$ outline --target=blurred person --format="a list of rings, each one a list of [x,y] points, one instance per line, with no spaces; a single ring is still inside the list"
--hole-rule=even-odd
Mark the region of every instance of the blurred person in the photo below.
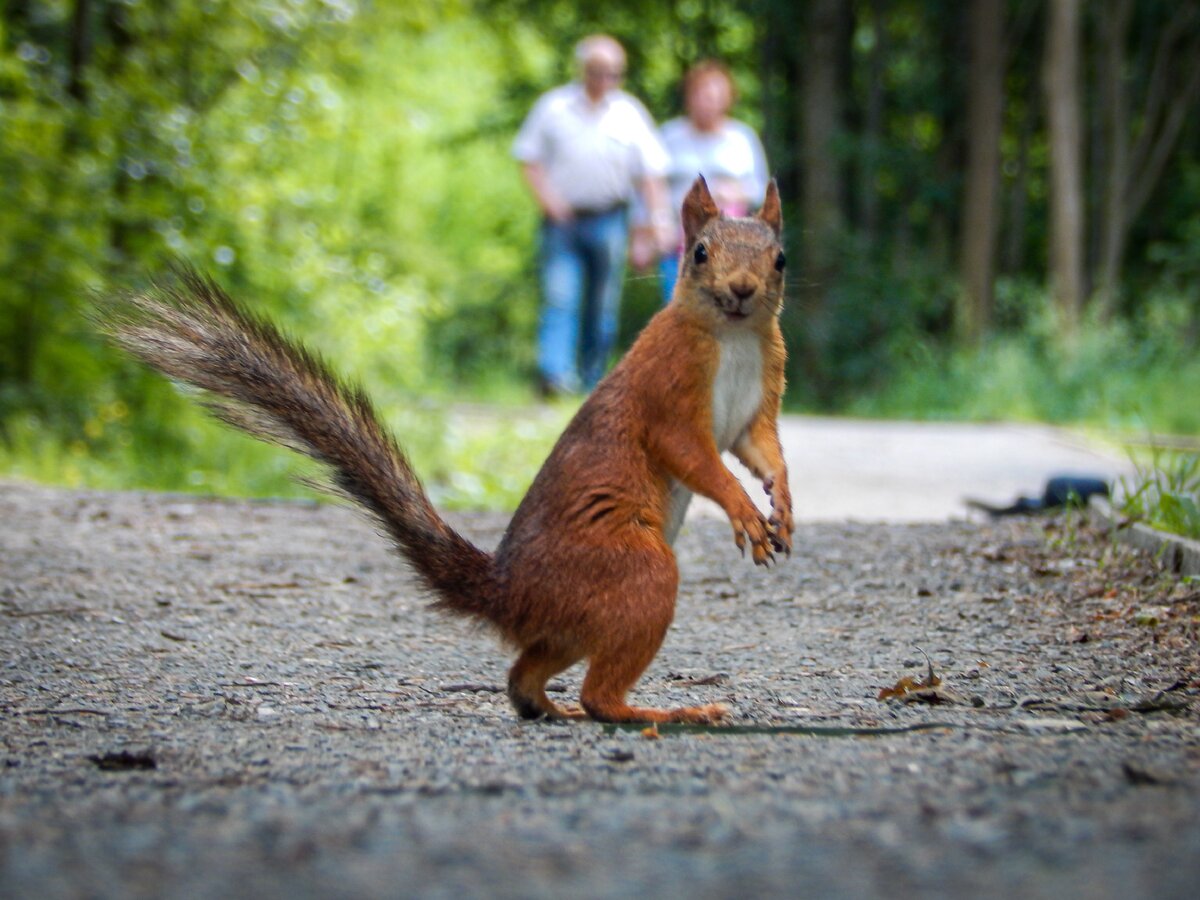
[[[718,61],[706,60],[693,65],[684,76],[683,92],[686,115],[670,120],[662,126],[660,135],[670,157],[667,176],[671,209],[678,209],[697,174],[703,175],[714,199],[721,211],[732,216],[746,216],[761,202],[769,178],[764,150],[757,134],[749,125],[727,116],[735,98],[735,86],[729,70]],[[660,274],[664,300],[670,300],[678,273],[682,236],[682,229],[675,216],[676,236],[660,260]]]
[[[542,303],[538,334],[538,365],[541,391],[548,396],[590,389],[601,379],[616,338],[621,288],[628,243],[628,208],[635,195],[646,208],[662,248],[674,241],[674,217],[666,203],[665,175],[668,159],[652,119],[641,102],[619,88],[627,65],[623,47],[609,35],[592,35],[581,40],[574,50],[580,80],[549,90],[538,99],[515,137],[513,153],[543,214],[539,267]]]

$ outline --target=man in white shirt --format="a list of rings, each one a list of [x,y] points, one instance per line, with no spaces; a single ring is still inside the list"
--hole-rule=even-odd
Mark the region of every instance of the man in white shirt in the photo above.
[[[664,175],[669,161],[649,114],[639,101],[619,88],[626,64],[622,46],[608,35],[593,35],[582,40],[574,50],[581,80],[553,89],[539,97],[515,138],[513,152],[543,214],[539,267],[543,302],[538,335],[538,363],[542,390],[549,395],[593,388],[603,374],[616,337],[620,295],[628,237],[627,211],[630,202],[639,192],[665,248],[672,241],[674,217],[667,206]]]

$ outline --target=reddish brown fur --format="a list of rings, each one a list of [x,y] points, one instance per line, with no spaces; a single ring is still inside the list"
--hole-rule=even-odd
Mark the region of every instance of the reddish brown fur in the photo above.
[[[783,390],[785,353],[778,322],[783,280],[777,271],[779,208],[773,185],[761,214],[766,222],[720,220],[703,184],[694,189],[683,211],[689,247],[703,239],[710,259],[704,268],[685,267],[675,299],[651,321],[613,372],[604,380],[565,431],[517,511],[496,555],[497,569],[509,593],[502,630],[523,652],[510,678],[510,693],[517,707],[553,716],[566,714],[544,696],[545,679],[581,659],[591,661],[582,692],[583,707],[594,719],[703,722],[719,718],[722,711],[715,706],[666,710],[628,707],[624,697],[657,652],[673,617],[678,578],[674,555],[663,534],[672,479],[718,502],[730,518],[739,547],[748,538],[756,562],[767,562],[773,545],[790,548],[791,506],[776,420]],[[731,282],[743,288],[750,279],[760,300],[754,314],[732,327],[750,327],[758,334],[763,356],[763,403],[734,452],[758,477],[771,479],[773,521],[766,522],[721,460],[712,435],[712,389],[719,360],[718,333],[730,326],[717,301]]]
[[[451,530],[433,510],[408,464],[360,393],[341,385],[317,360],[192,275],[167,298],[134,298],[135,320],[113,319],[108,327],[124,345],[152,364],[234,402],[226,419],[261,436],[302,448],[331,466],[337,484],[381,520],[443,609],[487,620],[521,652],[509,675],[509,696],[521,716],[583,717],[608,721],[711,722],[725,711],[714,705],[667,710],[629,707],[625,696],[655,656],[673,619],[679,571],[666,536],[671,487],[676,481],[720,504],[730,519],[738,547],[749,543],[755,563],[766,564],[775,550],[791,551],[791,504],[776,422],[783,389],[785,351],[777,320],[782,300],[779,199],[773,183],[756,219],[728,220],[720,217],[701,179],[686,200],[683,213],[689,251],[702,242],[708,256],[701,264],[689,257],[672,302],[651,321],[624,358],[581,408],[557,443],[518,509],[494,557],[479,551]],[[762,516],[721,460],[713,432],[713,393],[724,337],[734,330],[753,331],[762,355],[762,401],[731,449],[771,493],[771,519]],[[546,681],[585,658],[590,665],[582,687],[582,710],[557,706],[545,694]]]

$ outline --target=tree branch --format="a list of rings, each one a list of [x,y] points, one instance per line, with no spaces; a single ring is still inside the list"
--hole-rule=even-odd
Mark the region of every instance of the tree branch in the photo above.
[[[1187,48],[1185,55],[1190,61],[1190,67],[1186,75],[1183,88],[1173,95],[1162,125],[1154,139],[1146,158],[1138,165],[1132,167],[1126,199],[1128,221],[1133,221],[1147,202],[1162,174],[1176,143],[1194,99],[1200,91],[1200,40],[1194,40]]]
[[[1139,135],[1131,154],[1131,171],[1141,171],[1156,142],[1163,111],[1172,92],[1173,48],[1186,29],[1190,27],[1197,14],[1196,5],[1189,3],[1178,6],[1172,18],[1164,28],[1156,45]]]

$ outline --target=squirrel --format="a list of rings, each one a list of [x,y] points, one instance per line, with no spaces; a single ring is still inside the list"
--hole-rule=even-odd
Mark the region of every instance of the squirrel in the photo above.
[[[508,675],[508,696],[521,718],[589,718],[606,722],[716,723],[728,713],[722,704],[663,709],[630,706],[625,698],[655,656],[673,619],[679,575],[672,546],[693,491],[715,500],[729,517],[736,546],[764,566],[779,552],[790,554],[793,523],[787,472],[776,428],[784,382],[785,350],[779,324],[783,293],[782,213],[777,188],[772,180],[759,213],[749,218],[727,218],[719,212],[702,178],[696,180],[682,206],[686,251],[673,300],[653,317],[624,357],[589,396],[564,431],[517,509],[495,553],[484,552],[450,527],[435,510],[399,444],[383,426],[364,391],[339,379],[319,357],[228,297],[214,282],[181,265],[172,283],[111,300],[98,311],[99,326],[120,346],[166,375],[202,390],[212,411],[229,425],[312,457],[328,467],[332,489],[351,498],[379,521],[439,610],[486,622],[520,652]],[[587,664],[579,706],[555,704],[546,694],[547,680],[584,659]],[[728,449],[761,481],[771,500],[770,518],[759,511],[719,455]]]

